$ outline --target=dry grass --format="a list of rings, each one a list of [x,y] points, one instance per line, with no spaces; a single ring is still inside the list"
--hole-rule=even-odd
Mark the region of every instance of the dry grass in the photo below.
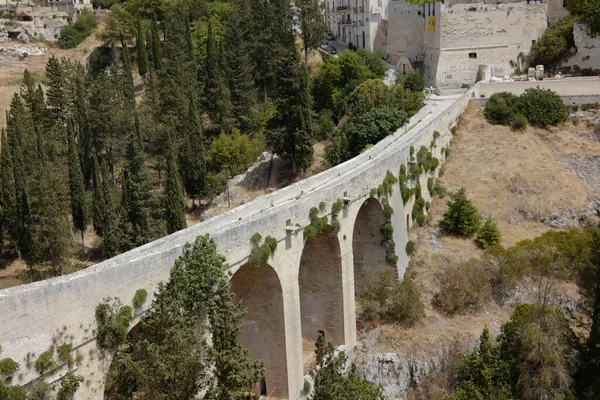
[[[600,193],[596,192],[581,179],[567,170],[562,164],[565,157],[581,158],[600,155],[600,145],[591,123],[567,122],[548,131],[529,127],[524,133],[511,132],[510,128],[490,125],[484,119],[480,108],[471,106],[461,118],[456,135],[452,143],[450,156],[444,165],[440,182],[450,193],[464,186],[468,195],[480,212],[491,215],[497,222],[502,235],[502,245],[510,246],[521,240],[534,238],[551,228],[540,221],[540,217],[562,213],[569,207],[577,214],[589,212],[590,199],[598,198]],[[402,328],[396,325],[374,324],[358,333],[361,341],[358,362],[378,353],[396,352],[404,356],[419,360],[430,360],[454,342],[465,348],[474,344],[486,324],[494,335],[509,317],[515,304],[533,301],[535,297],[531,282],[522,281],[520,293],[502,306],[490,301],[480,311],[449,317],[441,314],[432,304],[432,299],[439,290],[439,277],[446,268],[482,256],[482,250],[471,240],[441,235],[438,227],[448,199],[435,197],[430,210],[432,220],[428,226],[412,228],[409,234],[417,249],[411,258],[409,269],[415,282],[421,289],[426,315],[422,322],[413,328]],[[562,282],[555,288],[563,297],[577,301],[580,295],[574,283]]]

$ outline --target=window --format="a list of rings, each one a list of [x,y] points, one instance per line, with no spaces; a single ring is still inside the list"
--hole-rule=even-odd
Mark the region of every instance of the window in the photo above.
[[[469,54],[469,58],[472,59],[477,59],[477,54],[476,52],[472,52],[470,53]]]

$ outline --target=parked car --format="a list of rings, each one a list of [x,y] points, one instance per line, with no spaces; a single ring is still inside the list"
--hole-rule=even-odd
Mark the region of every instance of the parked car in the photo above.
[[[329,53],[334,55],[337,54],[337,50],[335,46],[329,46]]]
[[[325,51],[328,51],[329,47],[329,45],[327,41],[324,42],[320,44],[320,48]]]
[[[327,40],[334,40],[336,39],[334,34],[330,33],[327,33]]]

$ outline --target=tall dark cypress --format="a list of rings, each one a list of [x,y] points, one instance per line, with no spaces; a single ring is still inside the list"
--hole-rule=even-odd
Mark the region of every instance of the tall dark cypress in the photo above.
[[[65,118],[68,102],[67,97],[65,73],[61,62],[55,56],[51,56],[46,65],[46,76],[48,80],[47,97],[47,103],[50,108],[54,120]]]
[[[167,170],[167,177],[164,198],[165,216],[167,231],[168,235],[186,227],[185,210],[185,203],[177,165],[174,147],[171,136],[168,135],[166,144],[167,148],[166,156]]]
[[[1,224],[2,233],[7,233],[14,241],[17,237],[16,226],[16,199],[14,175],[14,168],[7,138],[5,130],[2,128],[2,133],[0,146],[0,196]],[[1,241],[5,235],[0,235]]]
[[[204,138],[196,109],[195,102],[192,97],[190,100],[189,113],[185,126],[184,141],[180,151],[181,166],[180,166],[182,174],[184,186],[188,195],[192,198],[193,206],[195,206],[195,199],[198,198],[198,204],[200,204],[200,199],[206,190],[206,165],[203,146]]]
[[[123,232],[119,226],[119,217],[113,204],[110,189],[110,181],[107,169],[103,164],[98,168],[102,171],[101,174],[102,207],[103,222],[102,231],[102,237],[104,256],[108,258],[119,254],[123,247]]]
[[[298,166],[305,170],[312,164],[313,146],[313,134],[311,118],[311,99],[308,84],[308,76],[301,64],[297,50],[294,49],[286,52],[277,63],[277,76],[273,93],[275,98],[277,110],[275,116],[271,122],[271,129],[268,133],[267,140],[269,144],[278,155],[293,162],[294,175]]]
[[[87,227],[88,220],[84,181],[78,151],[72,122],[69,118],[67,126],[68,150],[69,185],[71,201],[71,213],[74,227],[81,232],[82,250],[84,254],[85,250],[84,234]]]
[[[162,56],[161,45],[159,37],[158,28],[155,14],[152,15],[151,24],[152,50],[152,54],[154,67],[155,70],[159,70],[161,67],[161,62]]]
[[[121,39],[122,45],[122,61],[123,65],[124,81],[125,87],[122,88],[126,100],[126,104],[130,110],[135,110],[135,92],[133,79],[132,72],[131,60],[127,44],[123,38]]]
[[[102,172],[97,157],[94,153],[92,157],[93,163],[93,178],[92,182],[93,186],[92,209],[92,217],[94,230],[99,236],[103,236],[104,216],[104,204],[105,200],[103,191]]]
[[[140,19],[137,24],[137,37],[136,42],[138,57],[138,69],[141,76],[144,77],[148,70],[148,58],[146,50],[145,36],[143,31],[142,20]]]
[[[222,129],[228,130],[231,124],[231,116],[232,112],[231,95],[225,78],[223,73],[224,69],[224,63],[222,51],[214,36],[211,22],[209,20],[207,40],[206,44],[207,52],[205,68],[204,82],[206,102],[205,107],[213,121],[221,126]]]
[[[130,232],[132,247],[139,246],[146,243],[155,238],[156,233],[151,220],[152,206],[152,185],[150,173],[147,169],[137,133],[131,132],[129,137],[126,154],[126,161],[123,173],[122,210],[122,223],[126,224],[127,231]]]

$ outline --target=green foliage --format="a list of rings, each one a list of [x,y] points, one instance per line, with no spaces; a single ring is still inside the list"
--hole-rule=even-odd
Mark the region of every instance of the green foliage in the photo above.
[[[392,240],[393,238],[393,234],[394,230],[392,224],[388,221],[381,226],[380,231],[385,240]]]
[[[583,21],[587,24],[589,32],[592,36],[597,36],[600,32],[600,5],[597,1],[591,0],[582,0],[579,8],[577,12],[581,17]]]
[[[97,23],[92,13],[88,9],[83,9],[73,26],[67,25],[62,28],[60,34],[58,41],[57,40],[59,46],[64,49],[69,49],[77,47],[83,40],[89,36],[96,27]]]
[[[230,136],[223,132],[211,143],[209,152],[208,163],[210,170],[214,171],[218,171],[224,166],[228,166],[229,170],[232,175],[236,175],[244,172],[251,164],[255,162],[261,150],[252,141],[249,136],[245,134],[241,134],[239,130],[234,129]]]
[[[309,241],[313,239],[326,228],[328,220],[327,216],[319,217],[319,209],[314,207],[310,209],[309,214],[310,224],[304,228],[303,235],[305,241]]]
[[[148,292],[144,289],[137,289],[135,293],[132,301],[135,309],[139,309],[143,306],[146,301],[148,296]]]
[[[459,191],[453,194],[447,204],[448,208],[444,215],[442,222],[440,223],[440,227],[449,234],[467,237],[471,237],[479,230],[481,223],[481,218],[478,213],[478,211],[468,198],[467,198],[465,189],[461,188]]]
[[[305,65],[308,69],[308,54],[309,50],[316,50],[325,37],[327,27],[321,4],[316,0],[299,0],[296,4],[299,10],[298,14],[300,33],[302,40],[305,53]]]
[[[428,173],[432,173],[436,170],[439,165],[439,161],[437,158],[433,157],[432,152],[428,150],[425,146],[421,146],[417,154],[417,163],[424,171]]]
[[[391,292],[390,301],[386,313],[389,319],[407,326],[413,326],[425,316],[424,307],[421,297],[420,289],[412,279],[409,273],[405,273],[403,281],[395,285]]]
[[[577,18],[570,17],[556,22],[548,26],[540,39],[533,44],[531,49],[532,65],[539,64],[549,65],[554,64],[569,56],[569,51],[575,44],[573,33],[573,27]]]
[[[72,343],[64,343],[56,348],[57,352],[58,360],[63,363],[67,364],[69,369],[71,369],[73,365],[74,361],[71,355],[72,345]]]
[[[338,199],[332,204],[331,211],[332,215],[337,216],[343,209],[343,203],[342,199]]]
[[[411,161],[415,160],[414,159],[414,150],[415,152],[414,146],[410,146],[409,152]]]
[[[425,78],[421,74],[419,70],[415,69],[407,73],[402,80],[402,83],[405,89],[407,89],[413,92],[422,92],[425,87]]]
[[[84,382],[84,378],[79,375],[75,375],[72,371],[68,371],[60,380],[60,386],[57,395],[56,400],[72,400],[80,384]]]
[[[410,257],[414,252],[416,248],[416,247],[415,243],[411,240],[409,240],[406,245],[405,250],[406,254]]]
[[[96,307],[95,315],[98,326],[98,342],[101,347],[105,349],[115,349],[126,342],[127,334],[130,324],[133,319],[132,309],[128,306],[123,306],[118,298],[105,298],[103,302]]]
[[[491,216],[488,217],[483,225],[477,234],[476,242],[484,249],[488,247],[493,246],[497,244],[501,241],[501,235],[496,223]]]
[[[356,87],[350,95],[348,108],[350,113],[353,115],[359,115],[377,108],[382,108],[388,106],[389,102],[389,89],[383,81],[379,79],[369,79]]]
[[[352,362],[348,364],[348,359],[343,351],[335,354],[335,345],[330,341],[325,347],[325,352],[318,366],[309,372],[314,382],[314,389],[309,400],[336,400],[359,399],[382,400],[384,399],[381,389],[364,378],[358,371],[356,365]]]
[[[519,113],[515,115],[513,120],[511,124],[511,128],[516,131],[523,131],[527,128],[528,122],[527,118],[523,115],[523,114]]]
[[[261,240],[261,234],[255,233],[251,238],[250,242],[254,245],[247,263],[257,268],[268,263],[268,259],[275,253],[277,246],[277,240],[271,236],[267,236],[264,241],[262,245],[260,244]]]
[[[321,212],[325,212],[326,208],[326,202],[322,201],[319,204],[319,211]]]
[[[513,121],[517,112],[519,104],[519,97],[507,92],[501,92],[497,93],[494,93],[487,102],[484,109],[484,115],[487,121],[492,124],[501,125],[510,125]]]
[[[451,132],[453,136],[456,135],[457,131],[457,127],[455,126],[454,125],[451,129]]]
[[[532,125],[540,127],[546,127],[550,125],[555,125],[567,119],[567,112],[561,97],[555,92],[549,89],[531,88],[525,90],[524,94],[520,96],[519,105],[518,107],[521,112],[528,120]]]
[[[341,225],[340,221],[336,219],[337,220],[333,220],[331,223],[332,230],[334,234],[338,234],[341,229]]]
[[[88,212],[85,193],[84,181],[78,152],[76,148],[72,122],[70,119],[67,126],[67,133],[69,145],[68,161],[69,177],[69,184],[71,200],[71,213],[74,226],[81,232],[82,242],[82,250],[84,250],[84,231],[86,230],[88,221]]]
[[[171,136],[167,135],[166,151],[167,177],[163,200],[164,204],[166,227],[167,233],[170,234],[186,228],[187,226],[185,215],[185,211],[186,207],[182,187],[179,176],[179,168],[177,164],[175,152]]]
[[[440,290],[434,297],[434,304],[441,310],[449,314],[464,312],[468,310],[477,311],[490,300],[492,295],[491,276],[490,272],[480,266],[477,260],[472,260],[459,264],[446,267],[440,279]]]
[[[56,363],[53,357],[53,351],[45,351],[40,354],[34,363],[34,368],[36,372],[42,375],[56,367]]]

